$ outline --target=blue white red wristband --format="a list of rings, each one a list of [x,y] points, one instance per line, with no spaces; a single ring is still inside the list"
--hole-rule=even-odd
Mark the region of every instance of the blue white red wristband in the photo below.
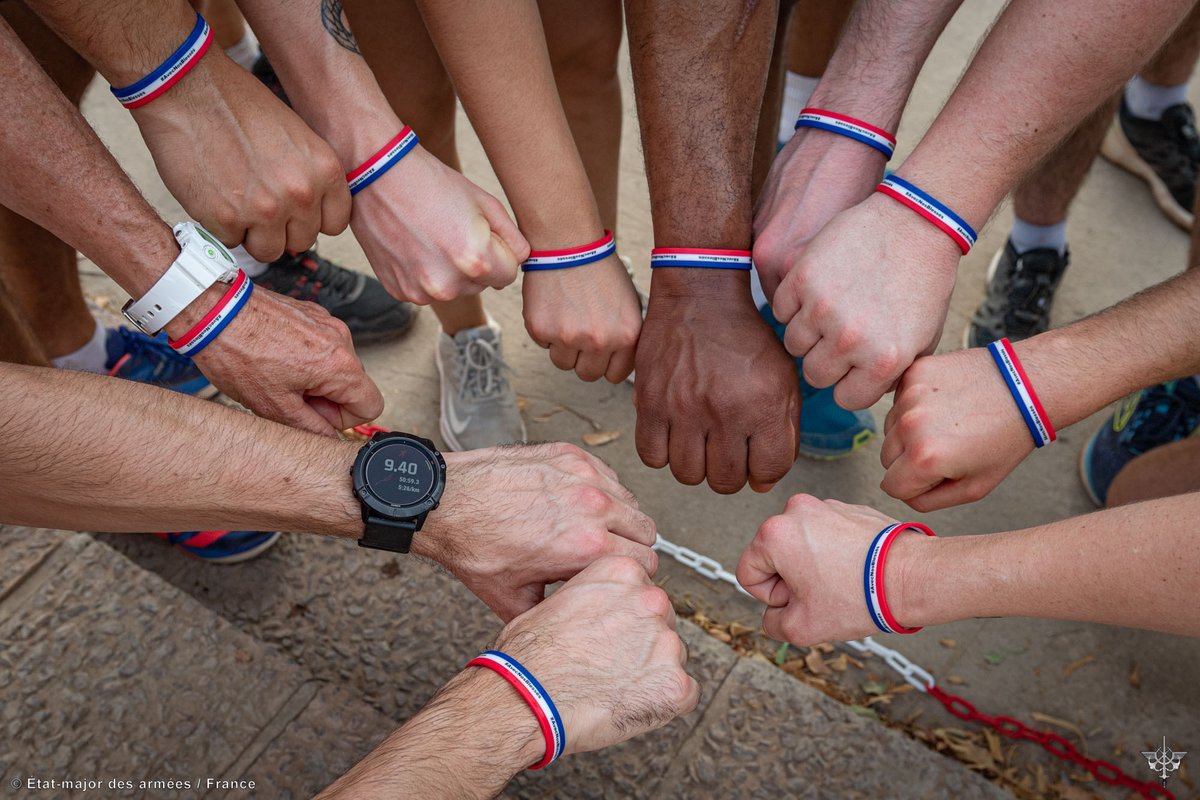
[[[530,707],[537,719],[545,740],[545,755],[541,761],[529,767],[532,771],[542,769],[559,758],[565,750],[565,729],[558,711],[551,699],[537,680],[518,661],[499,651],[489,649],[468,663],[466,667],[483,667],[495,671],[513,686]]]
[[[529,256],[522,266],[522,271],[542,271],[564,269],[586,265],[603,259],[615,253],[615,238],[611,231],[605,230],[602,238],[594,242],[574,248],[551,250],[531,251]]]
[[[803,108],[795,124],[795,131],[804,128],[813,128],[841,135],[853,139],[869,146],[884,154],[887,160],[893,156],[896,145],[896,138],[887,131],[855,118],[827,110],[815,108]]]
[[[350,193],[353,196],[371,184],[397,163],[417,145],[419,140],[414,131],[407,124],[391,141],[361,165],[346,175]]]
[[[179,339],[169,340],[168,343],[178,354],[193,357],[214,341],[230,322],[235,318],[245,305],[253,289],[253,283],[240,268],[236,277],[214,307],[194,326]]]
[[[752,266],[751,250],[680,248],[653,248],[651,255],[650,268],[697,268],[750,270]]]
[[[1056,433],[1011,344],[1007,337],[988,345],[988,349],[1005,381],[1030,432],[1036,447],[1040,448],[1056,440]]]
[[[901,533],[907,530],[913,530],[921,532],[928,536],[935,536],[932,530],[920,523],[896,523],[885,528],[875,537],[868,550],[864,568],[864,590],[868,611],[875,625],[881,632],[907,634],[917,633],[922,628],[906,628],[896,621],[886,600],[884,580],[884,568],[887,556],[894,540]]]
[[[911,183],[895,175],[889,175],[879,185],[876,190],[898,201],[912,209],[942,230],[958,245],[963,255],[967,254],[976,241],[978,235],[969,224],[945,205]]]
[[[165,93],[197,64],[209,48],[213,39],[213,33],[207,22],[197,13],[195,25],[186,40],[161,64],[141,80],[122,88],[111,87],[111,91],[121,104],[129,109],[137,108],[150,102]]]

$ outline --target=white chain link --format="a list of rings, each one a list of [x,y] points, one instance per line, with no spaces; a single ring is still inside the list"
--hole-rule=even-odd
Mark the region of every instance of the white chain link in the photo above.
[[[898,651],[880,644],[869,636],[860,641],[851,640],[843,643],[859,653],[870,653],[880,657],[908,683],[919,691],[926,692],[936,684],[931,674]],[[671,542],[659,535],[652,547],[657,551],[667,554],[683,565],[709,579],[725,582],[733,586],[744,595],[751,596],[738,582],[735,575],[729,572],[717,561],[688,548]]]

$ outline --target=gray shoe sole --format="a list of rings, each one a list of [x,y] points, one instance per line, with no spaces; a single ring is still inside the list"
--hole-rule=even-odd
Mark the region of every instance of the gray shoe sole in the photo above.
[[[1100,152],[1108,161],[1138,177],[1148,184],[1155,202],[1168,218],[1185,231],[1191,231],[1195,219],[1191,209],[1184,209],[1177,203],[1166,185],[1149,164],[1143,161],[1125,135],[1118,119],[1114,119],[1105,135]]]

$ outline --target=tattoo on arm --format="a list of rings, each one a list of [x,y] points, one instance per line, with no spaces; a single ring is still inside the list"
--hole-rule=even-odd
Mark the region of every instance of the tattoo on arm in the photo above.
[[[362,55],[355,38],[344,15],[342,0],[320,0],[320,10],[322,23],[327,32],[344,48],[356,54]]]

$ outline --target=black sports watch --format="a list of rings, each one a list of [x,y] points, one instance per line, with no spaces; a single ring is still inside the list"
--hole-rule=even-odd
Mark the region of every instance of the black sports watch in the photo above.
[[[351,469],[354,492],[361,505],[365,533],[359,541],[360,546],[408,554],[414,533],[421,530],[429,512],[437,508],[445,487],[446,477],[446,463],[433,442],[410,434],[395,432],[376,432],[360,450]]]

